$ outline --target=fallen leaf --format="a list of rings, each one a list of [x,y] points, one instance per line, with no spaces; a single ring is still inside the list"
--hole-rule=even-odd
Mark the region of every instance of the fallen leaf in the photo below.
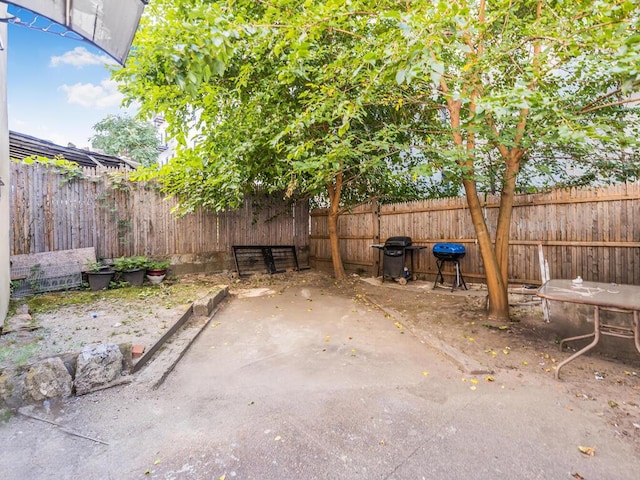
[[[479,383],[477,379],[473,378],[475,379],[471,379],[471,383],[473,384],[477,384]]]
[[[160,459],[156,459],[154,462],[154,465],[157,465],[161,463]]]
[[[307,310],[308,312],[312,312],[312,308],[308,308]]]
[[[423,370],[422,375],[427,376],[429,375],[429,372],[428,371],[424,371]]]
[[[147,469],[146,471],[145,469],[144,475],[149,475],[151,474],[151,470]]]
[[[473,385],[469,387],[471,391],[472,390],[476,390],[477,387],[474,385]]]
[[[403,328],[402,324],[396,321],[395,323],[394,321],[394,325],[399,329],[402,329]]]
[[[325,338],[324,342],[325,340],[325,344],[326,343],[330,342],[330,335],[327,335]]]
[[[578,480],[584,480],[584,477],[582,476],[578,473],[574,473],[573,472],[572,477]]]
[[[509,350],[507,349],[503,349],[503,353],[504,355],[508,355],[509,354]]]
[[[493,376],[489,376],[485,377],[485,379],[487,382],[493,382],[495,380]]]
[[[593,447],[578,446],[579,451],[584,454],[590,456],[594,456],[595,454],[595,448]]]
[[[220,476],[218,480],[226,480],[226,473],[224,474],[221,476]]]
[[[523,361],[522,364],[523,366],[527,366],[528,364],[528,362],[527,361]]]
[[[618,405],[615,401],[611,400],[609,400],[608,403],[611,408],[614,408],[618,406]]]
[[[282,439],[282,437],[280,436],[276,436],[274,439],[274,441],[281,441]]]
[[[351,356],[354,357],[356,356],[356,351],[357,350],[353,349],[351,351]]]
[[[384,446],[386,444],[385,440],[381,440],[380,439],[379,444]]]
[[[509,328],[507,325],[500,325],[498,328],[501,330],[505,330]]]
[[[468,340],[472,342],[476,340],[472,337],[469,337]]]

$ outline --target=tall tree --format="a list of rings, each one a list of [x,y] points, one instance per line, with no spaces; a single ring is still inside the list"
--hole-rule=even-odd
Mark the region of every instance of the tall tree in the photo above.
[[[411,85],[415,100],[442,112],[447,134],[432,143],[445,153],[458,171],[463,184],[486,272],[489,295],[489,316],[508,320],[508,254],[512,211],[518,176],[524,163],[544,168],[557,153],[578,147],[588,156],[598,159],[598,147],[618,152],[622,161],[625,149],[636,147],[638,135],[638,119],[623,106],[633,99],[638,82],[638,2],[552,2],[540,0],[494,1],[462,1],[411,2],[410,7],[397,15],[397,30],[403,34],[390,58],[395,62],[396,82]],[[478,172],[488,157],[495,162],[490,170],[498,181],[500,205],[494,240],[483,214],[479,188],[483,179]]]
[[[409,110],[395,108],[392,99],[398,86],[364,84],[336,71],[342,61],[346,65],[355,62],[363,47],[354,36],[325,31],[313,36],[289,36],[283,29],[268,27],[282,12],[255,2],[196,2],[157,4],[153,20],[140,33],[130,66],[117,73],[120,79],[128,79],[126,92],[150,111],[162,112],[174,130],[172,134],[183,141],[190,136],[192,146],[183,148],[172,162],[158,171],[159,178],[169,192],[179,197],[184,211],[202,206],[217,209],[237,205],[245,194],[256,188],[289,195],[322,196],[329,202],[328,226],[335,278],[345,277],[338,240],[338,218],[345,208],[366,200],[412,192],[413,178],[406,173],[413,159],[405,150],[407,114]],[[166,45],[165,39],[170,31],[180,55]]]
[[[160,143],[156,129],[151,123],[139,121],[130,117],[115,115],[109,115],[94,125],[93,129],[96,133],[91,139],[92,147],[103,150],[107,154],[127,157],[145,166],[155,164],[158,158]]]

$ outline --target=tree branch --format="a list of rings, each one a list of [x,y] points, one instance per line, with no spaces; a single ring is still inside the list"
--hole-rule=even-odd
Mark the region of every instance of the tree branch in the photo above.
[[[615,102],[613,102],[589,108],[582,108],[579,112],[584,114],[588,113],[609,107],[627,104],[640,101],[640,96],[635,98],[631,98]]]

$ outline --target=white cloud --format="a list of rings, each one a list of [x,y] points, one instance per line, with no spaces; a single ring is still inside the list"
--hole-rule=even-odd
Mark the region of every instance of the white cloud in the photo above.
[[[65,64],[80,68],[91,65],[98,65],[102,66],[105,64],[111,64],[115,65],[117,63],[110,57],[103,54],[97,54],[89,52],[85,47],[77,47],[72,50],[66,52],[60,56],[52,56],[50,60],[50,66],[55,67]]]
[[[73,85],[63,85],[59,88],[66,93],[68,103],[78,105],[89,108],[108,108],[120,106],[124,96],[117,90],[117,84],[114,80],[105,79],[98,85],[90,83],[77,83]]]

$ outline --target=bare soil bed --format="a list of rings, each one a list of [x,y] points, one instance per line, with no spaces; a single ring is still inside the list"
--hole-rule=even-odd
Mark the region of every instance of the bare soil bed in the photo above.
[[[129,287],[96,292],[84,291],[73,291],[39,295],[24,299],[11,306],[28,303],[33,320],[33,330],[14,332],[0,336],[0,369],[27,364],[34,360],[58,354],[79,352],[84,345],[95,343],[140,344],[149,349],[184,314],[194,301],[204,296],[216,286],[229,284],[230,279],[226,275],[210,276],[186,276],[177,281],[139,287]]]

